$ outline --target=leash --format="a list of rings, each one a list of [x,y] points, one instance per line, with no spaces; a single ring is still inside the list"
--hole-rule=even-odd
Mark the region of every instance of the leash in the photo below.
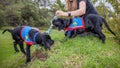
[[[46,32],[49,36],[51,32],[53,27],[52,21],[58,18],[56,15],[55,15],[51,21],[50,22],[51,24],[49,28]]]

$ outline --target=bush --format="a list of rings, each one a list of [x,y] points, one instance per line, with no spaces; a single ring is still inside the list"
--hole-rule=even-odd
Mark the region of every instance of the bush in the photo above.
[[[111,26],[113,31],[115,32],[117,36],[116,41],[117,39],[120,44],[120,28],[119,24],[120,26],[119,18],[115,17],[113,19],[108,21],[109,22]]]
[[[1,19],[0,23],[0,27],[5,25],[6,26],[10,26],[8,25],[13,26],[23,25],[38,26],[46,26],[50,25],[49,23],[53,16],[53,12],[52,12],[49,10],[45,8],[40,9],[38,5],[32,1],[31,0],[27,0],[23,2],[23,0],[22,1],[18,0],[19,1],[14,0],[10,1],[4,0],[6,1],[2,0],[4,1],[0,1],[0,21]]]
[[[5,12],[4,11],[0,9],[0,28],[5,25],[6,21],[5,20]]]

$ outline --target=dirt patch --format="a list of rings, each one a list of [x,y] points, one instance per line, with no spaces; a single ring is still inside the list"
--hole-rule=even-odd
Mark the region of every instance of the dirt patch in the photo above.
[[[36,60],[34,59],[40,59],[38,60],[44,61],[48,58],[48,54],[40,50],[36,50],[36,51],[32,53],[32,61]]]

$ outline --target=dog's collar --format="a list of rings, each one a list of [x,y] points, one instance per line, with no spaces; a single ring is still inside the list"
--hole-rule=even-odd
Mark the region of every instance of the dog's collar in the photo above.
[[[33,42],[36,44],[37,44],[36,39],[36,38],[39,33],[40,32],[36,32],[33,38]]]

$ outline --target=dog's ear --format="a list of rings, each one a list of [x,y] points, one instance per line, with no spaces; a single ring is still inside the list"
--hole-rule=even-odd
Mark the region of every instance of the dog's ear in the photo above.
[[[42,40],[42,44],[46,50],[50,50],[50,44],[44,40],[43,42]]]
[[[54,41],[51,39],[50,35],[44,33],[44,35],[47,43],[48,42],[50,45],[50,47],[53,43],[54,45]]]
[[[57,27],[60,25],[61,20],[57,19],[53,20],[52,19],[52,24]]]
[[[50,35],[48,33],[44,32],[43,35],[45,39],[51,39]]]
[[[50,45],[50,46],[54,44],[54,41],[51,39],[47,39],[47,41]]]
[[[44,33],[42,34],[43,36],[42,45],[44,45],[45,49],[49,49],[50,51],[50,47],[53,43],[54,45],[54,42],[51,38],[49,34]]]
[[[61,30],[63,30],[67,27],[67,23],[65,22],[66,23],[61,23],[59,27],[58,28],[59,32]]]
[[[58,29],[59,31],[64,29],[65,27],[64,28],[65,24],[64,19],[63,18],[59,18],[58,20],[59,22]]]

